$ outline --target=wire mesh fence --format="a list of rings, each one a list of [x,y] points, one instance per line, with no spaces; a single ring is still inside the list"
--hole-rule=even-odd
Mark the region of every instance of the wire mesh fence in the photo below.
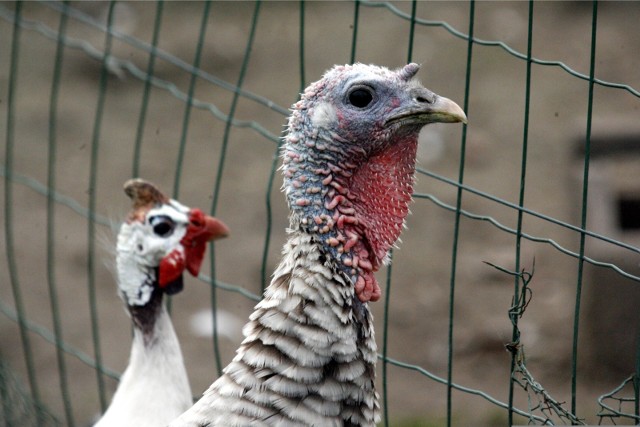
[[[150,179],[187,204],[207,209],[230,225],[233,237],[210,248],[207,270],[170,303],[195,393],[202,392],[230,359],[241,337],[240,328],[268,281],[283,242],[287,216],[277,171],[279,143],[289,106],[303,88],[334,63],[367,62],[396,67],[412,60],[423,64],[420,76],[426,86],[464,105],[470,123],[461,129],[433,126],[423,131],[412,214],[391,266],[379,274],[386,279],[383,302],[374,305],[380,349],[379,378],[385,425],[461,425],[618,423],[637,424],[640,362],[640,186],[637,179],[640,149],[638,60],[640,7],[634,3],[458,2],[158,2],[153,3],[103,2],[21,2],[0,4],[0,122],[5,134],[1,165],[4,233],[0,296],[0,395],[4,425],[40,425],[84,425],[107,406],[128,357],[131,333],[110,273],[114,230],[127,207],[121,184],[132,175]]]

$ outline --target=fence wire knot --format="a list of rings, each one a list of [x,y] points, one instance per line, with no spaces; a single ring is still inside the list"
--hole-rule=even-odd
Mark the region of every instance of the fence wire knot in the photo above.
[[[521,291],[516,293],[512,300],[512,304],[508,311],[508,315],[514,328],[514,341],[505,344],[505,349],[513,355],[513,365],[511,377],[513,382],[522,388],[527,394],[529,414],[529,424],[535,424],[534,414],[536,411],[542,414],[544,420],[542,425],[555,425],[555,420],[565,423],[584,425],[583,421],[572,414],[564,408],[565,402],[554,399],[550,394],[533,376],[526,366],[524,346],[521,342],[521,334],[517,321],[522,317],[532,300],[533,292],[529,285],[533,278],[535,270],[535,257],[530,273],[523,268],[520,272],[510,270],[485,261],[486,264],[502,272],[518,278],[521,284]]]
[[[522,286],[521,292],[514,296],[512,300],[512,304],[508,311],[509,317],[514,327],[516,332],[514,341],[505,344],[506,350],[516,357],[524,357],[524,353],[520,343],[520,331],[517,324],[517,320],[521,318],[531,302],[533,292],[529,285],[533,277],[535,270],[535,257],[533,260],[531,272],[526,271],[524,268],[519,272],[513,271],[486,261],[484,263],[502,272],[518,278],[521,282]]]

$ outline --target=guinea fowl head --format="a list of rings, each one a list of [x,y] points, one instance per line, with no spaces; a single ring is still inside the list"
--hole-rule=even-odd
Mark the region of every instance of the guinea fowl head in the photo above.
[[[117,246],[117,269],[119,278],[118,283],[121,294],[129,306],[143,306],[149,302],[155,289],[168,294],[173,294],[182,290],[182,274],[185,269],[195,276],[198,275],[207,242],[217,238],[226,237],[230,231],[225,224],[197,209],[191,209],[164,195],[152,184],[140,179],[131,179],[124,184],[124,191],[133,201],[133,207],[119,231]]]
[[[398,238],[407,215],[413,185],[418,135],[424,125],[436,122],[447,123],[466,122],[466,116],[457,104],[424,88],[415,78],[420,66],[412,63],[397,70],[371,65],[360,64],[336,66],[324,74],[322,79],[310,85],[292,108],[283,153],[284,188],[291,211],[291,228],[312,234],[322,245],[340,270],[351,279],[360,302],[379,300],[380,289],[373,274],[388,257],[388,251]]]

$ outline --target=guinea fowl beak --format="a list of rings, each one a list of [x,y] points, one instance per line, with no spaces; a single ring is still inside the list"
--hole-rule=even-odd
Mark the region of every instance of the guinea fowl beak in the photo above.
[[[225,238],[229,236],[230,230],[226,224],[219,220],[211,216],[206,215],[204,219],[205,222],[203,227],[207,241],[216,239]]]
[[[189,213],[189,218],[190,222],[186,233],[181,242],[184,246],[186,261],[186,268],[193,276],[197,277],[202,263],[207,242],[228,236],[230,231],[228,227],[221,221],[211,216],[205,214],[199,209],[192,209]]]
[[[386,120],[385,126],[389,126],[398,123],[402,125],[410,124],[421,125],[425,125],[431,123],[454,123],[458,122],[467,123],[467,119],[466,115],[460,106],[451,100],[433,93],[426,89],[418,89],[413,95],[413,102],[407,107],[399,109]]]

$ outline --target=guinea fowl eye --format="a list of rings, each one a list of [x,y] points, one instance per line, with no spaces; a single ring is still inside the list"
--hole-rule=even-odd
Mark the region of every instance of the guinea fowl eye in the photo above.
[[[366,88],[359,87],[354,90],[350,92],[348,97],[349,103],[356,107],[361,108],[367,107],[371,103],[373,99],[373,95],[370,89]]]
[[[167,216],[161,215],[151,217],[149,221],[152,227],[155,234],[161,237],[167,237],[171,235],[175,227],[175,222]]]

